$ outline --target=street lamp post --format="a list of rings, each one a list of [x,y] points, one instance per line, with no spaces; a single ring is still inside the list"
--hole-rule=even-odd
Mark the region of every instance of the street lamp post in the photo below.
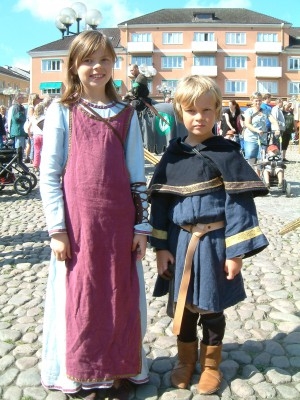
[[[87,10],[85,4],[80,2],[72,3],[72,6],[61,9],[56,19],[55,26],[61,31],[63,40],[65,36],[78,35],[80,32],[80,22],[84,21],[87,27],[91,29],[95,30],[102,20],[102,16],[101,12],[95,9]],[[76,32],[71,32],[70,28],[76,20],[77,25]]]
[[[157,89],[159,93],[163,95],[164,101],[165,103],[166,97],[167,97],[171,96],[173,92],[173,88],[169,87],[166,85],[159,85],[161,86],[157,86]]]

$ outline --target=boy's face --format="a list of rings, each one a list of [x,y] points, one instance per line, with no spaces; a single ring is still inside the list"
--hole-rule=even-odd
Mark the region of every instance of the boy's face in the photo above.
[[[212,130],[217,119],[216,110],[216,101],[211,93],[202,94],[196,101],[194,105],[186,106],[182,103],[182,116],[183,122],[185,126],[188,131],[188,143],[192,145],[196,145],[213,136]]]

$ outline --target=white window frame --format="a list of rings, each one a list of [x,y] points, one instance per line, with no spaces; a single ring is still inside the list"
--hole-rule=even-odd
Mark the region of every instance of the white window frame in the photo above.
[[[184,57],[182,56],[162,56],[161,59],[161,68],[164,69],[183,69],[184,67]]]
[[[181,32],[163,32],[162,35],[162,43],[165,44],[171,45],[174,44],[183,44],[183,33]]]
[[[226,70],[231,69],[247,69],[247,56],[225,56],[225,68]]]
[[[114,65],[114,69],[118,70],[122,69],[122,57],[117,56],[116,61]]]
[[[258,56],[257,59],[257,66],[260,67],[278,67],[279,65],[279,60],[277,56]]]
[[[262,32],[258,32],[257,35],[257,42],[278,42],[278,34],[276,33],[270,33]]]
[[[144,64],[148,66],[152,66],[153,64],[153,58],[150,56],[132,56],[131,59],[131,64],[136,64],[140,66],[140,65]]]
[[[300,69],[300,57],[289,57],[288,60],[288,70],[291,71],[299,71]]]
[[[41,65],[42,69],[42,72],[52,72],[61,71],[62,69],[62,60],[60,59],[42,59]]]
[[[210,42],[215,41],[215,37],[214,32],[194,32],[194,34],[193,41],[198,42]]]
[[[257,91],[263,94],[265,93],[269,93],[273,95],[278,95],[278,82],[276,81],[266,81],[258,80],[257,83]]]
[[[227,32],[225,36],[226,38],[226,44],[231,45],[245,45],[246,43],[246,33],[244,32]]]
[[[193,65],[196,66],[216,66],[216,57],[214,56],[202,55],[204,56],[194,56],[193,61]]]
[[[131,33],[131,41],[134,42],[152,42],[152,34],[148,32],[144,32],[142,33]]]
[[[243,94],[247,94],[247,81],[245,80],[225,80],[225,93],[230,94],[234,94],[238,93]]]
[[[292,96],[295,95],[300,95],[300,81],[289,81],[288,84],[288,94]]]

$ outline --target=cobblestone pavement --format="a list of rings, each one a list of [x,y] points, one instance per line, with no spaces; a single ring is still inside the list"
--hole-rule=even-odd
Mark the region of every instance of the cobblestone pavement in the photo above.
[[[300,228],[282,236],[278,235],[282,226],[300,216],[300,155],[297,148],[291,147],[286,154],[290,161],[285,172],[286,181],[291,185],[291,198],[273,188],[268,196],[256,199],[261,227],[271,243],[263,253],[245,260],[243,270],[248,298],[239,305],[226,310],[227,326],[221,368],[224,375],[221,388],[217,394],[206,396],[197,394],[196,389],[200,370],[197,364],[192,386],[187,390],[177,390],[170,386],[170,372],[176,359],[176,338],[172,333],[172,321],[165,313],[166,298],[152,298],[152,292],[156,273],[154,253],[149,248],[144,263],[148,308],[148,329],[144,344],[147,352],[150,370],[150,382],[132,392],[132,399],[193,400],[208,399],[242,400],[279,399],[300,399],[300,278],[299,246]],[[58,391],[47,392],[41,385],[39,372],[42,334],[43,306],[50,253],[49,240],[41,207],[38,187],[24,198],[6,188],[0,192],[0,400],[63,400],[69,397]],[[147,171],[150,175],[153,169],[147,164]]]

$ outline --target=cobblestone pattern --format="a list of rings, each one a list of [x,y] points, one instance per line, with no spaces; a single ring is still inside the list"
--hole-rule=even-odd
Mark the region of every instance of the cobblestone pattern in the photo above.
[[[248,298],[237,306],[226,310],[227,324],[222,356],[221,368],[224,375],[221,388],[217,394],[205,396],[196,393],[200,370],[197,364],[192,386],[187,390],[178,390],[171,387],[170,373],[176,359],[176,338],[172,333],[172,321],[165,313],[166,298],[153,298],[152,292],[156,274],[155,255],[151,249],[147,250],[144,266],[148,306],[148,329],[144,343],[148,358],[151,375],[149,384],[140,387],[131,395],[134,400],[191,400],[219,400],[300,399],[300,276],[299,247],[300,228],[281,237],[279,231],[285,223],[300,217],[300,155],[296,147],[288,149],[287,156],[291,161],[285,172],[286,180],[291,184],[292,196],[288,197],[273,187],[267,197],[256,199],[262,229],[270,241],[269,247],[263,252],[245,261],[243,271]],[[66,400],[69,396],[57,391],[48,392],[40,384],[40,364],[44,299],[50,253],[49,241],[37,186],[27,197],[21,197],[5,187],[0,193],[0,400]],[[148,164],[145,168],[150,176],[153,169]]]

